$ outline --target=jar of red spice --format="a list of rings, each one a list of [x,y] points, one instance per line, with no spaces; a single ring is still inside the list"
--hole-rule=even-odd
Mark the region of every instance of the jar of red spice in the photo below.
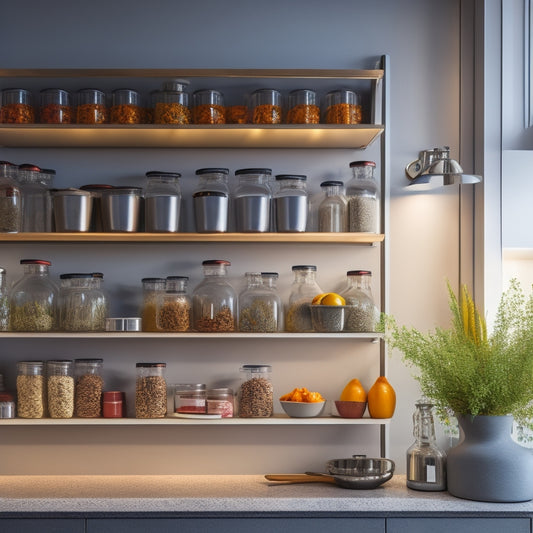
[[[174,397],[174,405],[176,413],[189,414],[206,414],[206,384],[176,384],[174,387],[175,392]]]
[[[104,418],[120,418],[124,417],[125,413],[125,393],[120,391],[103,391],[103,397],[102,410]]]

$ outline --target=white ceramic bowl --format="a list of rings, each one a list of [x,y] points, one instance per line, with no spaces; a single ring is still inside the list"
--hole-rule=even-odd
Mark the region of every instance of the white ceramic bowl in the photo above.
[[[319,402],[306,402],[284,401],[280,401],[281,406],[288,416],[300,418],[315,417],[320,415],[327,401]]]

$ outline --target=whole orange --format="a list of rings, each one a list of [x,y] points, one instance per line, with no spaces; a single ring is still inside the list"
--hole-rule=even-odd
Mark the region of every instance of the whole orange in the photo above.
[[[362,385],[358,379],[352,379],[345,387],[342,392],[340,396],[340,401],[365,402],[367,401],[367,394]]]
[[[394,414],[396,403],[396,394],[393,388],[384,376],[379,376],[368,393],[368,407],[369,413],[372,418],[391,418]]]

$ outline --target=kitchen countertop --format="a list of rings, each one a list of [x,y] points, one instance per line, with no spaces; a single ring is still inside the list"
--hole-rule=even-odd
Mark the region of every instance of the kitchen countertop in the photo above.
[[[94,513],[163,513],[167,515],[185,513],[353,513],[369,516],[456,514],[478,516],[490,515],[507,516],[533,516],[533,502],[502,504],[469,501],[456,498],[445,492],[423,492],[406,489],[405,476],[397,476],[375,490],[350,490],[323,483],[311,483],[284,485],[270,482],[260,475],[133,475],[51,476],[0,476],[0,514],[55,513],[83,514]]]

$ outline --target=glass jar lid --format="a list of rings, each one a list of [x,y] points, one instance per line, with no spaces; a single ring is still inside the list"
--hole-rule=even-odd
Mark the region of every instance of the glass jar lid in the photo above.
[[[347,276],[360,276],[365,275],[372,276],[371,271],[367,270],[353,270],[347,272]]]
[[[166,367],[166,363],[148,363],[144,362],[146,363],[136,363],[136,367],[139,368],[162,368]]]
[[[354,161],[349,164],[349,166],[350,168],[366,166],[370,166],[375,167],[376,165],[376,163],[372,161]]]
[[[51,262],[46,260],[32,259],[24,259],[20,260],[20,265],[32,264],[48,266],[51,266]]]
[[[196,175],[211,174],[217,173],[224,174],[229,174],[229,169],[227,168],[200,168],[202,169],[197,169],[195,173]]]
[[[317,271],[317,267],[313,265],[296,265],[292,267],[292,271]]]
[[[307,176],[303,175],[291,174],[278,174],[280,175],[276,175],[275,179],[278,181],[285,180],[290,180],[305,181],[307,180]]]
[[[247,168],[243,169],[239,169],[235,171],[235,176],[242,175],[252,174],[271,175],[272,173],[272,169],[268,168]]]

